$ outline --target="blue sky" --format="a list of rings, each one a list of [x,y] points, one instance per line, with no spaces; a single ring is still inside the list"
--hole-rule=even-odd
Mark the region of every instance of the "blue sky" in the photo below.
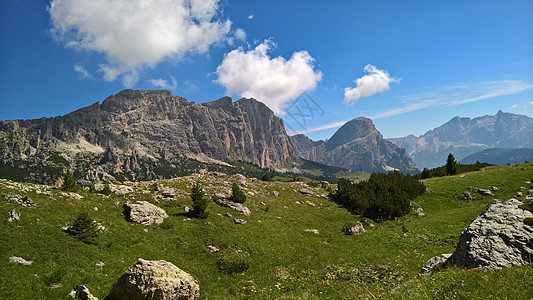
[[[358,116],[370,117],[385,137],[396,137],[411,134],[420,135],[456,116],[475,117],[495,113],[499,110],[533,116],[533,1],[367,1],[195,1],[155,0],[151,1],[129,0],[0,0],[0,120],[50,117],[65,114],[103,99],[125,88],[142,89],[167,89],[192,101],[207,102],[229,94],[236,100],[242,96],[255,98],[265,103],[286,121],[288,131],[304,132],[313,139],[328,139],[342,123]],[[312,116],[306,107],[314,108]]]

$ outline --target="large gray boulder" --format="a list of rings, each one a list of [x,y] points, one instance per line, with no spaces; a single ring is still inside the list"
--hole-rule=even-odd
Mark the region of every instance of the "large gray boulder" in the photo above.
[[[515,199],[511,199],[504,202],[496,201],[487,207],[462,233],[459,239],[458,245],[455,251],[446,263],[468,268],[497,269],[507,267],[527,264],[531,262],[533,257],[533,245],[531,241],[533,238],[533,227],[524,224],[523,219],[529,217],[533,217],[533,213],[518,207],[524,203]]]
[[[250,209],[243,205],[243,204],[230,201],[222,199],[215,199],[214,202],[218,205],[223,207],[227,207],[232,209],[246,216],[250,216]]]
[[[111,300],[135,300],[166,299],[199,299],[199,285],[197,280],[189,274],[180,269],[173,264],[164,260],[156,261],[150,261],[139,258],[136,264],[127,269],[114,285],[108,297]]]
[[[128,202],[124,204],[124,209],[126,218],[131,221],[139,223],[144,225],[161,224],[165,218],[168,218],[166,211],[148,202],[144,201],[138,201],[134,204]]]

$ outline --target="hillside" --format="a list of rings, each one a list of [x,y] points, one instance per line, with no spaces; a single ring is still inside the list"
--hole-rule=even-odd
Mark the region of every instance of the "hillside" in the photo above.
[[[492,116],[488,115],[475,118],[456,117],[441,126],[433,129],[418,137],[411,135],[404,137],[387,139],[398,146],[405,149],[414,162],[420,169],[431,168],[444,164],[449,153],[453,154],[458,161],[468,156],[488,148],[533,148],[533,118],[523,115],[505,113],[500,110],[497,114]]]
[[[346,168],[355,171],[378,172],[385,172],[395,170],[399,170],[407,173],[416,172],[417,168],[403,149],[384,139],[380,132],[376,129],[371,119],[362,117],[358,117],[346,123],[337,130],[331,138],[325,141],[313,141],[302,134],[291,136],[292,141],[298,154],[307,159],[328,165]]]
[[[520,148],[516,149],[510,148],[495,148],[491,149],[486,149],[480,152],[475,153],[468,156],[459,161],[463,164],[474,164],[478,161],[498,165],[502,165],[510,163],[516,163],[529,161],[533,161],[533,149],[529,148]]]
[[[35,204],[34,209],[1,200],[0,209],[4,219],[0,231],[0,283],[0,299],[64,299],[76,285],[85,284],[98,299],[104,299],[119,276],[139,258],[169,261],[199,280],[201,299],[236,298],[247,295],[253,299],[290,298],[316,299],[363,298],[431,298],[435,296],[446,298],[488,298],[529,299],[533,292],[533,272],[530,266],[515,267],[498,271],[479,272],[454,269],[425,278],[416,276],[424,263],[432,256],[453,252],[460,233],[494,198],[508,199],[533,178],[533,163],[491,167],[482,171],[447,177],[424,180],[428,192],[413,201],[425,210],[424,217],[413,213],[398,220],[375,224],[373,228],[365,221],[366,232],[357,236],[342,235],[342,227],[360,219],[323,197],[328,192],[319,184],[296,182],[264,182],[240,176],[206,173],[166,180],[129,183],[118,186],[112,185],[112,189],[123,194],[102,195],[79,191],[80,199],[48,186],[0,180],[0,195],[27,195]],[[232,181],[242,186],[248,198],[245,204],[252,212],[249,217],[210,202],[208,219],[190,219],[184,212],[184,206],[192,207],[188,195],[193,182],[200,182],[209,198],[216,192],[228,196]],[[124,220],[122,205],[127,201],[145,200],[166,210],[169,216],[162,225],[146,226]],[[97,238],[98,245],[88,245],[65,233],[61,227],[71,224],[82,210],[106,229]],[[231,274],[220,272],[221,257],[239,250],[241,259],[249,264],[249,270]],[[490,187],[495,185],[499,188],[494,197],[482,197],[469,201],[459,199],[469,186]],[[9,256],[19,256],[34,262],[29,266],[10,264]],[[4,218],[14,208],[20,215],[20,221],[7,222]],[[382,275],[362,280],[354,275],[375,271]],[[210,244],[219,248],[220,253],[211,253],[206,249]],[[311,190],[314,195],[305,195],[299,192],[302,187]],[[246,225],[235,224],[233,218],[241,218],[247,221]]]

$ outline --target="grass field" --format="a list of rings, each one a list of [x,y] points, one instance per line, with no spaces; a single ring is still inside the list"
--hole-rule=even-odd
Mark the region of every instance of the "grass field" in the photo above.
[[[428,278],[419,278],[417,273],[426,261],[433,256],[453,252],[461,232],[495,198],[506,200],[512,197],[525,182],[533,179],[533,163],[490,167],[481,171],[455,176],[423,180],[429,191],[413,201],[425,209],[425,216],[409,215],[396,220],[377,224],[373,228],[366,226],[367,233],[357,236],[345,236],[341,231],[344,225],[361,220],[322,196],[328,192],[320,186],[312,187],[314,196],[301,195],[298,191],[305,184],[300,182],[247,181],[245,192],[251,192],[245,205],[251,209],[251,217],[245,217],[234,211],[210,203],[208,219],[188,219],[182,207],[193,205],[187,195],[193,182],[200,182],[209,198],[213,192],[227,192],[237,176],[193,176],[157,181],[159,185],[176,189],[178,195],[175,201],[154,202],[152,182],[133,183],[134,193],[107,197],[82,191],[78,193],[85,198],[77,200],[63,195],[61,191],[44,186],[0,180],[0,193],[27,194],[37,204],[35,209],[0,201],[0,299],[64,299],[76,285],[86,284],[95,296],[103,300],[119,276],[139,258],[170,261],[199,280],[201,299],[226,299],[245,297],[252,299],[316,299],[393,298],[530,299],[533,294],[533,269],[531,265],[495,271],[473,271],[451,269]],[[145,200],[164,208],[170,216],[162,225],[145,226],[125,221],[121,206],[128,201]],[[83,210],[107,229],[97,237],[98,245],[87,245],[62,231],[61,226],[70,225]],[[249,264],[249,269],[241,273],[228,274],[219,270],[221,257],[234,256],[237,247],[243,251],[236,259]],[[498,187],[495,197],[483,197],[470,201],[458,200],[470,185],[485,188]],[[9,264],[9,256],[20,256],[34,263],[29,266]],[[13,208],[22,215],[20,221],[8,222],[4,219]],[[228,211],[236,218],[247,219],[248,225],[235,225],[232,218],[224,216]],[[221,249],[219,253],[207,252],[208,244]],[[305,229],[317,229],[320,234],[315,234]],[[279,192],[279,197],[273,196],[273,191]],[[49,195],[35,193],[49,191]],[[102,261],[105,266],[95,266]]]

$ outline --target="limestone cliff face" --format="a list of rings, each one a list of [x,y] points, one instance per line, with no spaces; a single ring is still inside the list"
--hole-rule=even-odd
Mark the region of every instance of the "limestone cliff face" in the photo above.
[[[163,160],[169,161],[185,156],[202,160],[239,160],[257,165],[265,168],[281,166],[298,156],[285,130],[283,122],[264,104],[253,99],[241,99],[235,102],[228,96],[212,102],[197,104],[179,96],[172,96],[169,91],[135,90],[124,90],[117,94],[109,97],[102,102],[78,110],[64,116],[31,120],[0,121],[0,158],[3,164],[12,164],[17,160],[49,160],[51,153],[57,153],[56,161],[65,159],[74,169],[84,163],[87,171],[102,168],[107,172],[135,172],[139,167],[139,160]]]
[[[296,135],[291,137],[296,149],[301,156],[307,159],[329,165],[341,167],[357,171],[383,172],[386,171],[399,170],[407,172],[417,171],[416,167],[404,150],[385,140],[381,134],[375,127],[371,119],[362,117],[358,117],[346,123],[327,141],[312,141],[303,135]]]

